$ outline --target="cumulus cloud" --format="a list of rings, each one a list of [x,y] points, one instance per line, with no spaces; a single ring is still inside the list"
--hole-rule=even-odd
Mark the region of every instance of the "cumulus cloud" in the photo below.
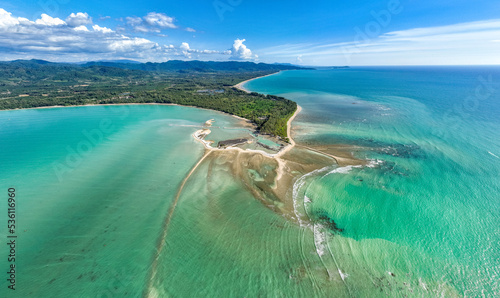
[[[233,51],[223,51],[194,49],[185,41],[178,47],[171,45],[161,45],[145,38],[129,36],[97,24],[90,26],[92,18],[84,13],[72,13],[65,21],[44,14],[38,19],[34,21],[25,18],[15,17],[9,12],[0,8],[0,60],[27,59],[33,58],[57,61],[76,61],[102,59],[115,59],[124,58],[145,61],[159,62],[171,59],[187,59],[194,58],[204,60],[225,60]],[[126,21],[137,24],[144,24],[144,20],[131,18]],[[242,50],[240,45],[241,56],[249,56],[248,51]]]
[[[179,28],[174,24],[175,20],[173,17],[170,17],[163,13],[151,12],[146,15],[147,16],[141,17],[126,17],[126,23],[134,29],[134,31],[143,33],[150,32],[154,32],[158,33],[162,31],[161,30],[169,28],[172,29]]]
[[[162,51],[161,47],[156,43],[146,39],[121,35],[108,28],[97,25],[93,25],[91,30],[84,25],[74,26],[83,22],[88,24],[90,17],[84,14],[71,14],[68,18],[68,22],[44,14],[34,22],[24,18],[17,18],[7,11],[0,9],[0,41],[1,47],[0,60],[34,57],[57,60],[63,56],[65,61],[80,60],[85,57],[90,58],[94,57],[101,58],[107,55],[111,56],[122,55],[133,59],[147,54],[156,55]]]
[[[227,53],[214,50],[204,50],[192,49],[188,43],[184,42],[183,42],[179,48],[181,51],[182,55],[183,55],[187,58],[191,58],[193,53],[198,55],[198,57],[199,59],[200,55],[207,54],[220,54],[224,55]],[[172,44],[170,47],[173,48]]]
[[[105,27],[100,27],[100,26],[96,24],[97,25],[93,25],[92,27],[95,32],[110,33],[114,32],[113,30]]]
[[[84,25],[92,24],[92,20],[87,13],[77,12],[79,13],[72,13],[66,18],[66,22],[69,26],[74,27],[78,27]]]
[[[258,56],[253,54],[252,51],[243,43],[247,40],[245,39],[236,39],[233,44],[231,51],[231,58],[235,60],[247,60],[254,59],[258,58]]]
[[[165,14],[161,13],[151,12],[146,16],[145,15],[144,20],[148,25],[152,26],[156,26],[162,28],[177,28],[177,27],[174,23],[174,18],[170,17]]]
[[[12,26],[18,25],[19,23],[19,18],[13,18],[10,13],[0,8],[0,28],[6,28]]]
[[[196,30],[192,28],[188,27],[185,29],[185,30],[189,32],[196,32]]]
[[[87,31],[87,32],[89,31],[87,27],[83,25],[76,27],[72,30],[79,31]]]
[[[183,42],[180,47],[181,50],[184,56],[188,58],[192,58],[191,57],[190,51],[192,51],[190,48],[189,44],[185,42]]]
[[[142,38],[129,38],[125,37],[121,39],[114,40],[110,43],[108,47],[113,51],[122,52],[130,52],[139,49],[152,50],[150,49],[160,48],[159,44],[152,44],[152,42],[146,39]]]
[[[66,22],[58,18],[54,18],[46,14],[42,14],[40,19],[38,19],[34,22],[39,25],[51,26],[66,25]]]

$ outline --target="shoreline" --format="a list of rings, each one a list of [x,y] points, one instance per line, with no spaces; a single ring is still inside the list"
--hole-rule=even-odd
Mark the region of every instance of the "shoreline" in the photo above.
[[[50,106],[37,107],[27,108],[22,108],[10,109],[0,110],[0,112],[5,111],[29,110],[41,109],[58,108],[84,107],[111,106],[136,105],[159,105],[172,106],[187,107],[199,109],[216,112],[231,116],[243,121],[246,121],[250,123],[255,126],[255,125],[251,120],[221,111],[200,107],[189,105],[183,105],[172,103],[113,103],[109,104],[94,104],[76,105],[58,106],[60,105]]]
[[[301,105],[300,107],[297,103],[297,108],[293,115],[288,119],[287,124],[287,136],[290,142],[290,145],[287,146],[281,150],[277,153],[277,157],[281,157],[284,154],[289,151],[294,147],[296,146],[296,144],[291,135],[291,128],[292,122],[296,117],[302,110]]]
[[[206,149],[213,150],[222,150],[237,149],[242,150],[248,152],[260,153],[264,155],[272,158],[279,157],[287,152],[293,148],[296,144],[291,135],[291,124],[297,115],[303,109],[297,104],[297,108],[293,115],[288,119],[287,124],[287,135],[291,143],[281,150],[274,154],[268,153],[260,150],[246,149],[231,146],[225,149],[220,149],[211,147],[207,142],[203,140],[198,136],[203,130],[199,130],[193,133],[193,137],[204,145]],[[91,104],[83,105],[53,106],[36,107],[28,108],[18,108],[14,109],[4,110],[2,111],[27,110],[58,108],[83,107],[104,106],[112,106],[135,105],[156,105],[175,106],[195,108],[200,109],[222,113],[243,121],[249,122],[250,120],[241,117],[216,110],[204,108],[193,106],[182,105],[171,103],[118,103],[114,104]],[[273,74],[269,74],[268,76]]]
[[[297,109],[287,122],[287,135],[291,143],[281,150],[274,154],[265,152],[261,150],[247,149],[239,148],[241,147],[230,146],[224,149],[216,148],[212,147],[208,141],[206,141],[199,136],[203,135],[204,137],[211,133],[209,129],[201,129],[196,131],[192,134],[193,138],[203,144],[206,150],[213,151],[224,151],[235,150],[243,152],[247,152],[258,153],[265,156],[278,160],[281,156],[292,149],[296,144],[291,135],[291,126],[292,122],[298,114],[303,109],[297,104]],[[237,118],[248,120],[243,118],[239,117]]]
[[[261,76],[246,80],[237,84],[232,87],[235,88],[239,90],[243,91],[247,93],[251,93],[251,91],[250,91],[243,86],[245,84],[250,81],[265,77],[269,76],[274,75],[281,72],[282,71],[280,71],[270,74]]]
[[[297,104],[297,109],[287,122],[287,135],[291,143],[275,154],[265,152],[261,150],[248,149],[244,149],[237,147],[229,147],[225,149],[214,148],[204,141],[195,135],[203,130],[196,131],[192,135],[193,137],[204,145],[207,150],[227,150],[236,149],[245,152],[249,152],[258,153],[264,156],[278,160],[283,155],[288,152],[293,148],[297,146],[306,148],[334,159],[338,164],[343,158],[304,146],[297,145],[291,136],[291,126],[292,122],[301,111],[302,107]],[[59,108],[84,107],[111,106],[143,105],[158,105],[173,106],[186,107],[206,110],[209,111],[216,112],[231,116],[247,123],[253,127],[255,127],[254,123],[247,119],[221,111],[205,108],[195,106],[175,104],[176,103],[111,103],[109,104],[97,104],[75,105],[60,106],[60,105],[37,107],[0,110],[0,112],[5,111],[28,110]],[[259,78],[276,74],[276,73],[250,79],[233,86],[248,93],[249,91],[243,88],[237,85]],[[351,161],[349,158],[347,160]]]
[[[20,108],[10,109],[0,110],[0,112],[3,111],[28,110],[35,109],[62,108],[77,107],[101,106],[110,106],[131,105],[169,105],[176,106],[191,107],[224,113],[225,112],[209,109],[193,106],[183,105],[171,103],[111,103],[109,104],[95,104],[73,105],[67,105],[63,106],[59,105],[49,106],[36,107],[26,108]]]

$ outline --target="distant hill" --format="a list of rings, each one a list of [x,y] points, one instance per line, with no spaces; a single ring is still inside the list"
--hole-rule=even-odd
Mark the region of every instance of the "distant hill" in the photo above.
[[[4,61],[0,61],[0,65],[5,66],[14,66],[37,67],[51,65],[55,66],[56,65],[63,66],[70,65],[72,64],[64,63],[59,63],[36,59],[32,59],[30,60],[22,60]]]
[[[67,63],[59,63],[42,60],[33,59],[28,60],[0,61],[0,69],[2,73],[0,77],[3,77],[12,75],[19,78],[26,78],[26,76],[34,76],[42,74],[53,74],[70,72],[77,73],[77,76],[85,75],[90,71],[93,73],[97,72],[108,75],[111,74],[120,76],[122,75],[126,76],[138,71],[153,72],[197,73],[230,72],[236,73],[241,72],[275,72],[283,70],[310,69],[313,68],[304,68],[292,65],[229,61],[225,62],[203,61],[194,60],[190,61],[173,60],[161,63],[140,63],[132,60],[122,61],[102,61],[88,62],[83,64]]]
[[[70,79],[76,80],[89,79],[96,80],[98,76],[117,77],[123,77],[153,75],[153,73],[170,73],[174,74],[193,73],[261,73],[265,74],[284,70],[307,69],[291,65],[271,64],[247,62],[237,62],[233,61],[223,62],[187,61],[174,60],[162,63],[139,63],[131,60],[126,62],[102,61],[90,62],[82,64],[48,62],[50,61],[32,59],[33,60],[0,61],[0,80],[7,80],[10,78],[16,78],[22,80],[33,80],[60,79],[64,81]]]
[[[273,64],[247,62],[225,61],[226,62],[204,61],[193,60],[189,61],[173,60],[161,63],[150,63],[152,62],[136,64],[104,61],[99,62],[89,62],[81,66],[91,66],[95,65],[137,70],[150,71],[173,72],[207,72],[228,71],[232,72],[251,71],[274,71],[285,70],[306,69],[295,65]]]
[[[135,64],[141,64],[141,62],[133,60],[123,59],[117,59],[115,60],[104,60],[92,61],[80,62],[73,63],[71,64],[83,65],[81,64],[94,63],[116,63]]]
[[[7,80],[26,80],[30,81],[35,80],[75,80],[96,79],[100,76],[119,77],[139,76],[144,75],[143,71],[136,70],[122,69],[114,67],[98,66],[100,65],[90,66],[85,66],[67,63],[56,63],[43,60],[34,60],[18,60],[6,62],[0,62],[0,81],[4,82],[0,84],[0,86],[5,85]]]
[[[19,60],[10,61],[13,63],[25,64],[42,65],[53,64],[57,64],[55,63],[44,60],[35,59],[27,60],[23,60],[19,59]],[[10,62],[5,62],[8,63]]]

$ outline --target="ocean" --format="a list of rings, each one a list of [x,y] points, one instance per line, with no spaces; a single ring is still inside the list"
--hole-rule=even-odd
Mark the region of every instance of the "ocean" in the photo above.
[[[152,105],[100,106],[0,111],[0,186],[6,198],[10,187],[16,191],[16,296],[8,288],[7,273],[1,280],[0,297],[65,297],[74,293],[87,297],[215,297],[399,297],[403,296],[492,297],[500,295],[500,117],[500,67],[361,67],[356,68],[289,71],[247,82],[245,88],[257,92],[284,96],[299,103],[303,111],[294,119],[292,136],[299,145],[312,146],[343,145],[358,159],[368,160],[365,166],[328,166],[300,177],[289,187],[297,213],[311,217],[326,217],[334,221],[339,231],[333,232],[317,220],[306,223],[290,220],[267,208],[229,169],[234,161],[223,156],[201,163],[186,181],[181,194],[177,193],[185,178],[204,154],[204,147],[191,136],[210,119],[215,119],[210,137],[215,140],[244,137],[251,133],[238,119],[222,113],[187,107]],[[0,269],[8,272],[7,247],[1,248]],[[7,201],[1,207],[0,222],[7,224]],[[0,230],[0,237],[7,240],[8,230]]]
[[[326,211],[344,231],[341,236],[323,241],[320,245],[325,257],[335,259],[337,268],[350,275],[344,279],[355,297],[359,288],[377,286],[383,293],[398,296],[417,292],[425,294],[432,288],[434,294],[441,293],[472,297],[483,296],[491,297],[500,295],[500,67],[367,67],[363,68],[284,72],[247,83],[245,87],[253,91],[281,95],[293,100],[304,108],[294,123],[296,141],[307,144],[344,144],[352,146],[355,156],[372,161],[373,166],[328,169],[310,178],[297,199],[301,204],[305,203],[307,212]]]

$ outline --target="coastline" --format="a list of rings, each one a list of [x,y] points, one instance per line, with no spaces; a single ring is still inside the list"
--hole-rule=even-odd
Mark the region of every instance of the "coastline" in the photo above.
[[[38,109],[60,108],[81,107],[104,106],[112,106],[133,105],[158,105],[173,106],[188,107],[210,111],[217,112],[234,117],[240,120],[244,121],[249,122],[254,125],[251,121],[245,118],[240,117],[236,115],[230,114],[222,111],[211,109],[200,107],[189,105],[183,105],[172,103],[114,103],[110,104],[96,104],[76,105],[72,105],[62,106],[58,105],[50,106],[37,107],[27,108],[22,108],[10,109],[0,110],[0,112],[5,111],[27,110]]]
[[[290,196],[290,187],[298,177],[324,167],[336,164],[340,166],[349,165],[357,165],[361,162],[353,158],[338,157],[336,153],[332,154],[306,147],[296,143],[291,134],[293,121],[303,108],[297,104],[297,108],[293,114],[287,121],[287,136],[290,143],[285,146],[275,153],[270,153],[256,149],[245,149],[235,146],[230,146],[224,149],[212,147],[210,142],[203,139],[210,133],[209,125],[194,132],[192,136],[195,140],[203,144],[205,148],[205,153],[202,159],[208,162],[219,157],[229,158],[237,164],[239,160],[243,165],[228,170],[233,171],[233,175],[247,182],[247,186],[252,185],[256,186],[248,189],[256,198],[260,200],[269,208],[296,222],[293,212],[293,200]],[[55,106],[37,107],[25,109],[39,109],[73,107],[126,105],[162,105],[187,107],[219,112],[234,117],[247,125],[256,126],[250,120],[224,112],[195,106],[183,105],[172,103],[110,103],[108,104],[98,104]],[[248,168],[251,163],[254,171],[259,171],[264,168],[263,165],[271,165],[274,169],[268,180],[265,187],[255,185],[253,179],[243,169]],[[275,197],[274,201],[269,201],[267,197]],[[242,89],[241,84],[257,78],[253,78],[239,84]],[[274,202],[280,202],[281,207],[277,206]],[[210,157],[206,156],[211,153]]]
[[[112,103],[108,104],[96,104],[74,105],[67,105],[63,106],[59,105],[49,106],[38,107],[24,108],[9,109],[1,110],[0,111],[9,111],[22,110],[41,109],[56,108],[77,107],[101,106],[109,106],[130,105],[171,105],[180,106],[191,107],[208,110],[213,111],[217,111],[215,110],[207,109],[199,107],[193,106],[182,105],[171,103]],[[222,111],[218,111],[216,112],[220,112]]]
[[[291,135],[291,125],[296,116],[301,112],[302,108],[297,104],[297,109],[287,122],[287,135],[291,143],[281,150],[274,154],[269,153],[259,150],[247,149],[243,149],[238,147],[232,146],[228,146],[230,147],[223,149],[211,147],[209,142],[205,141],[201,136],[204,137],[211,133],[209,129],[201,129],[196,131],[192,135],[196,140],[202,143],[207,150],[214,151],[224,151],[235,150],[244,152],[248,152],[257,153],[271,158],[278,159],[284,154],[292,149],[296,144]],[[248,120],[237,116],[236,116],[239,119]]]
[[[284,95],[301,103],[280,127],[290,141],[271,151],[261,146],[247,145],[234,145],[233,149],[219,149],[217,141],[241,138],[248,132],[238,127],[248,119],[186,108],[147,106],[136,106],[71,109],[45,110],[0,114],[9,121],[4,129],[6,177],[26,176],[25,181],[14,186],[26,192],[33,215],[27,222],[27,236],[38,234],[35,244],[51,231],[41,235],[43,215],[36,204],[42,204],[60,220],[62,245],[41,258],[36,246],[26,251],[27,276],[51,288],[68,286],[89,294],[107,286],[106,274],[98,275],[113,266],[123,270],[109,275],[123,281],[139,276],[126,287],[116,281],[115,293],[134,292],[145,297],[207,293],[241,296],[269,292],[281,295],[346,296],[450,295],[487,293],[495,284],[494,273],[482,271],[496,262],[487,241],[490,227],[494,230],[495,217],[491,215],[495,194],[482,185],[484,176],[494,176],[495,151],[486,137],[470,148],[462,144],[468,134],[478,130],[489,136],[495,127],[487,123],[471,124],[471,130],[444,140],[430,134],[433,128],[419,120],[433,119],[426,109],[416,103],[414,108],[398,97],[382,99],[393,112],[385,112],[385,106],[375,112],[361,104],[349,105],[354,111],[343,113],[344,102],[322,109],[324,99],[308,93],[306,84],[304,97]],[[104,134],[104,138],[62,184],[50,183],[50,172],[43,169],[57,164],[51,158],[63,158],[82,141],[98,140],[99,135],[93,134],[93,140],[83,139],[103,117],[109,116],[119,131]],[[284,73],[266,83],[257,82],[245,85],[251,90],[257,85],[268,93],[282,90],[270,81],[287,79],[289,73]],[[41,279],[35,279],[45,268],[36,265],[42,262],[55,264],[61,269]],[[366,166],[345,166],[348,152],[371,163]],[[415,217],[437,237],[429,237],[414,227]],[[473,190],[479,201],[466,206],[468,190]],[[460,218],[475,220],[478,224],[460,229]],[[79,255],[80,249],[101,262],[91,263]],[[58,185],[59,192],[40,191],[47,185]],[[136,216],[142,205],[149,213],[147,218]],[[374,116],[361,123],[358,111]],[[446,131],[446,123],[430,122],[441,131]],[[106,230],[78,228],[92,225],[92,221]],[[235,285],[229,289],[220,286],[221,271],[224,283]],[[466,174],[481,169],[477,180]],[[121,247],[128,247],[128,254],[116,255]],[[202,129],[213,130],[204,136],[194,132]],[[460,246],[468,236],[474,245]],[[197,142],[207,142],[213,149],[202,148]],[[429,143],[443,144],[438,153]],[[121,256],[136,261],[122,265]],[[70,125],[75,121],[87,121],[81,127]],[[327,166],[318,170],[311,168],[319,164],[318,160]],[[389,86],[412,87],[390,81]],[[68,195],[75,196],[70,205],[65,203]],[[456,274],[447,274],[449,268],[459,268]],[[142,193],[148,204],[136,200]],[[446,168],[457,168],[448,176]],[[311,85],[319,83],[312,74]],[[427,83],[424,75],[417,85]],[[47,146],[38,146],[41,142],[52,142]],[[484,156],[485,164],[475,163]],[[264,282],[259,271],[267,274]],[[246,92],[232,91],[246,97]],[[75,238],[83,232],[89,236]],[[131,116],[118,119],[123,113]],[[67,278],[59,279],[61,271]],[[48,125],[38,119],[48,119]],[[455,200],[457,207],[449,209]],[[216,119],[211,128],[211,117]]]
[[[236,149],[249,152],[259,153],[272,158],[281,156],[293,148],[296,144],[291,135],[291,123],[302,109],[298,104],[297,108],[293,115],[288,119],[287,124],[287,135],[291,143],[278,152],[274,154],[268,153],[260,150],[244,149],[237,147],[229,147],[225,149],[220,149],[211,147],[207,142],[203,140],[198,136],[203,130],[199,130],[193,133],[193,137],[204,145],[206,149],[213,150],[223,150]],[[114,104],[94,104],[82,105],[54,106],[50,106],[27,108],[22,108],[7,110],[3,111],[22,110],[42,109],[57,108],[84,107],[101,106],[111,106],[134,105],[160,105],[173,106],[188,107],[218,112],[228,115],[240,120],[248,122],[249,120],[245,118],[240,117],[236,115],[229,114],[221,111],[193,106],[182,105],[171,103],[118,103]]]
[[[274,75],[281,72],[282,71],[279,71],[274,73],[262,76],[261,76],[246,80],[235,85],[233,87],[239,90],[243,91],[247,93],[251,93],[251,91],[250,91],[244,87],[244,84],[253,80],[254,80],[265,77],[269,76]]]
[[[279,157],[281,156],[293,148],[296,144],[291,135],[291,126],[292,122],[296,117],[302,110],[301,105],[300,107],[297,103],[297,108],[293,115],[288,119],[287,124],[287,136],[290,142],[290,145],[287,146],[281,150],[277,153],[277,157]]]
[[[237,147],[229,147],[225,149],[212,148],[206,141],[200,139],[195,135],[203,130],[196,131],[193,135],[193,137],[204,145],[206,149],[213,150],[228,150],[235,149],[244,152],[258,153],[264,156],[279,160],[279,158],[296,146],[304,148],[331,158],[339,164],[361,164],[358,162],[353,163],[354,159],[336,156],[328,153],[305,146],[297,145],[291,136],[291,126],[292,122],[302,109],[298,104],[295,113],[287,120],[287,135],[291,143],[275,154],[268,153],[260,150],[248,149],[244,149]],[[255,127],[254,123],[247,119],[221,111],[189,105],[183,105],[172,103],[111,103],[109,104],[97,104],[75,105],[70,105],[62,106],[58,105],[50,106],[23,108],[0,110],[0,112],[4,111],[27,110],[41,109],[60,108],[81,107],[104,106],[115,106],[138,105],[157,105],[174,106],[187,107],[222,113],[223,114],[228,115],[247,123],[247,125]],[[232,87],[237,88],[248,93],[251,92],[238,85],[252,80],[276,74],[276,73],[271,74],[247,80]]]

